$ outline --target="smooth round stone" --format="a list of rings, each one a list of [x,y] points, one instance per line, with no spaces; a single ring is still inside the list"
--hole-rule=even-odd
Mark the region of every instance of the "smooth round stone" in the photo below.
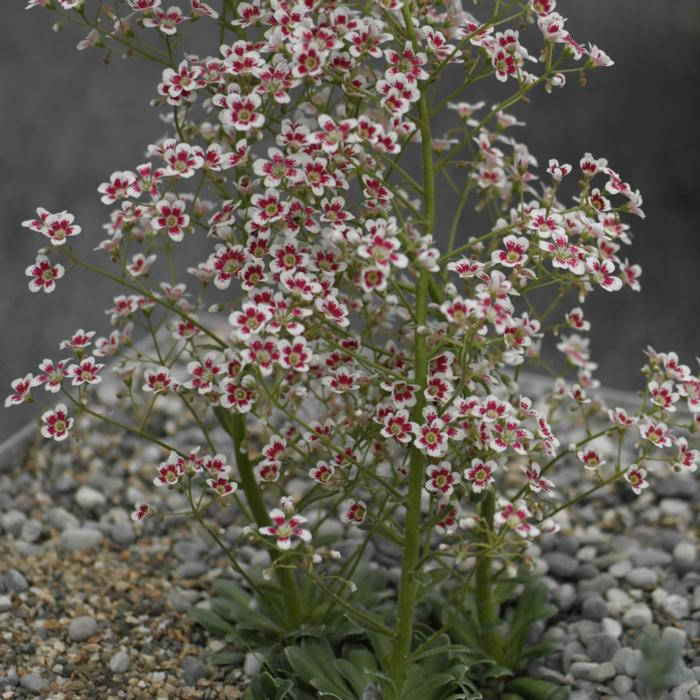
[[[642,651],[624,646],[615,654],[612,661],[616,671],[620,674],[624,674],[633,678],[637,676],[643,659]]]
[[[135,539],[134,529],[130,523],[116,523],[110,527],[110,537],[114,542],[123,546],[127,546],[133,543]]]
[[[47,511],[46,518],[50,526],[60,531],[70,528],[79,528],[80,522],[78,518],[61,506],[51,508]]]
[[[112,672],[116,674],[126,673],[130,666],[130,660],[127,652],[123,651],[119,651],[113,655],[109,662],[109,667]]]
[[[633,566],[630,560],[623,560],[617,562],[609,567],[608,570],[609,573],[616,578],[623,578],[632,570]]]
[[[68,633],[69,638],[73,641],[80,642],[85,640],[97,633],[98,627],[96,620],[89,616],[80,616],[72,621],[69,626]]]
[[[13,604],[12,603],[12,599],[10,595],[0,595],[0,612],[5,612],[11,609]]]
[[[107,503],[105,496],[99,491],[89,486],[81,486],[76,493],[75,496],[76,501],[80,507],[88,511],[97,510],[103,507]]]
[[[48,682],[43,678],[37,674],[30,673],[22,676],[20,679],[20,684],[22,688],[33,693],[39,693],[48,687]]]
[[[635,567],[666,567],[672,562],[672,556],[667,552],[656,549],[644,549],[633,552],[631,556],[631,559]]]
[[[597,662],[606,662],[610,661],[621,647],[620,643],[616,638],[604,633],[599,633],[589,639],[587,645],[588,654],[592,661]]]
[[[24,524],[27,520],[27,516],[19,510],[13,509],[0,516],[0,523],[6,533],[15,537],[19,536],[20,533]]]
[[[618,583],[614,577],[607,573],[601,573],[593,578],[586,580],[581,580],[578,585],[580,592],[585,593],[596,592],[604,595],[609,589],[616,587]]]
[[[632,606],[623,616],[622,620],[624,625],[634,628],[640,628],[651,623],[653,619],[652,613],[649,607],[643,603],[639,603]]]
[[[661,605],[663,611],[670,616],[678,620],[688,617],[690,613],[690,605],[688,599],[679,595],[672,594],[672,595],[667,596]]]
[[[609,661],[600,664],[590,673],[590,680],[599,683],[603,683],[615,677],[616,673],[614,665]]]
[[[265,660],[264,656],[261,653],[250,652],[246,654],[243,667],[244,674],[249,677],[253,677],[259,673]]]
[[[23,524],[20,535],[20,538],[26,542],[32,543],[37,541],[40,538],[42,530],[42,525],[38,520],[30,519]]]
[[[181,665],[185,681],[190,686],[195,686],[199,679],[208,677],[209,673],[207,666],[201,660],[194,656],[187,656],[182,660]]]
[[[584,599],[582,606],[582,614],[585,619],[600,622],[608,614],[608,608],[605,601],[600,594],[594,594]]]
[[[637,567],[628,572],[625,578],[629,584],[637,588],[651,588],[657,585],[658,581],[658,574],[652,569],[644,567]]]
[[[25,591],[28,589],[29,585],[23,574],[16,569],[11,569],[4,575],[4,585],[9,592],[16,593],[20,593]]]
[[[687,502],[676,498],[664,498],[660,503],[660,509],[663,515],[670,517],[687,518],[690,516],[690,507]]]
[[[102,540],[102,533],[98,530],[91,528],[67,528],[62,534],[60,538],[60,545],[65,549],[72,551],[76,551],[86,549],[91,549],[97,546]]]
[[[688,636],[684,630],[669,626],[663,629],[661,639],[681,649],[685,647],[688,640]]]
[[[622,675],[618,675],[615,679],[613,683],[613,687],[616,693],[623,695],[630,692],[634,685],[633,679],[628,676]]]
[[[673,558],[676,569],[680,572],[684,572],[692,570],[694,568],[697,558],[697,547],[689,542],[680,542],[673,548]]]
[[[550,574],[558,578],[571,578],[579,567],[579,563],[574,557],[559,551],[554,552],[550,552],[544,555],[543,559],[547,563]]]
[[[209,568],[208,565],[200,561],[193,561],[189,562],[184,562],[178,565],[175,570],[175,576],[179,578],[196,578],[201,576],[207,572]]]
[[[558,608],[562,611],[568,611],[572,606],[576,600],[576,590],[572,583],[563,583],[557,587],[553,593],[553,599]]]
[[[578,560],[582,562],[591,562],[596,558],[597,554],[597,550],[594,546],[590,545],[586,545],[579,550],[575,555]]]
[[[611,588],[606,594],[609,610],[614,614],[620,614],[632,605],[634,601],[627,592],[619,588]]]
[[[609,617],[605,617],[601,623],[603,632],[617,639],[621,637],[623,631],[622,626],[618,620]]]

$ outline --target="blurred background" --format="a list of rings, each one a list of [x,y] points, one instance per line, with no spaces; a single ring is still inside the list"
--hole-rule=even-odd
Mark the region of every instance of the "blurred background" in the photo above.
[[[615,67],[590,72],[588,86],[582,89],[573,75],[568,85],[548,96],[537,91],[530,102],[511,111],[528,125],[511,133],[526,144],[544,167],[549,157],[576,164],[586,150],[602,157],[643,195],[647,220],[632,220],[635,245],[624,252],[643,267],[642,292],[594,293],[585,309],[592,324],[593,359],[599,363],[598,377],[608,386],[630,390],[641,386],[642,351],[648,344],[660,351],[677,350],[685,363],[696,369],[695,357],[700,354],[700,274],[700,215],[698,207],[700,176],[700,124],[697,111],[700,76],[700,0],[559,0],[558,9],[568,19],[567,28],[577,40],[595,43],[615,59]],[[109,209],[101,204],[95,188],[115,170],[130,169],[144,161],[145,146],[165,133],[157,112],[149,105],[161,73],[156,65],[114,57],[108,66],[101,63],[102,52],[74,50],[82,35],[70,26],[52,31],[53,14],[39,9],[24,11],[26,0],[4,0],[0,33],[0,240],[2,255],[0,281],[0,399],[8,395],[10,380],[32,370],[45,357],[59,359],[58,343],[80,327],[108,336],[110,328],[104,312],[116,291],[82,270],[67,276],[53,294],[30,295],[24,273],[42,242],[19,223],[34,216],[36,206],[73,212],[83,231],[80,250],[83,254],[104,237],[101,228]],[[35,407],[22,406],[0,412],[0,441],[36,415]],[[495,81],[482,81],[466,100],[495,102],[500,93]],[[488,13],[477,5],[473,10],[479,17]],[[464,235],[479,234],[463,226]]]

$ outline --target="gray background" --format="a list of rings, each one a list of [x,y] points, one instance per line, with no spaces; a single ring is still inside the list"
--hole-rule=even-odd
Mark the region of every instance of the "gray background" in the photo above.
[[[514,113],[529,125],[515,133],[544,164],[551,156],[574,164],[586,150],[608,158],[611,165],[644,194],[647,221],[634,221],[635,244],[629,255],[644,268],[642,293],[594,294],[586,308],[594,327],[592,346],[602,380],[609,386],[634,389],[640,385],[641,350],[649,343],[659,350],[678,350],[684,362],[694,365],[700,350],[698,275],[700,248],[697,187],[700,180],[700,133],[697,116],[697,95],[700,82],[700,0],[559,0],[559,10],[570,19],[567,26],[575,38],[596,43],[616,60],[615,67],[590,73],[588,86],[582,90],[575,81],[551,95],[536,94],[531,104],[519,106]],[[51,28],[53,15],[39,9],[24,11],[24,0],[3,0],[0,32],[0,244],[2,248],[0,310],[0,382],[3,400],[12,378],[34,370],[43,357],[59,358],[58,343],[80,326],[106,334],[110,329],[103,310],[117,290],[78,270],[62,281],[56,293],[30,295],[24,273],[40,244],[37,235],[19,227],[22,220],[33,216],[36,205],[73,211],[83,227],[80,252],[84,254],[103,238],[100,228],[108,209],[100,204],[96,188],[113,170],[131,168],[144,160],[144,146],[164,133],[155,110],[148,106],[161,72],[155,65],[116,57],[105,67],[96,51],[78,52],[73,48],[82,35],[67,27],[56,33]],[[0,412],[0,440],[35,415],[37,409],[23,406]],[[495,101],[499,87],[482,83],[467,99]]]

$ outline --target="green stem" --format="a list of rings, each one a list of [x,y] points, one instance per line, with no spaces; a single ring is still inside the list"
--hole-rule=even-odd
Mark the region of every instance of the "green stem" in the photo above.
[[[392,652],[389,671],[398,696],[400,695],[411,645],[417,588],[416,576],[420,554],[421,497],[423,488],[425,459],[421,451],[412,446],[410,459],[408,497],[406,514],[405,541],[397,607],[396,637]],[[424,402],[423,391],[427,383],[427,368],[428,362],[426,340],[423,327],[426,321],[431,274],[423,267],[419,272],[415,292],[415,307],[416,324],[414,367],[414,383],[420,387],[417,402],[412,411],[412,420],[421,422]],[[422,145],[424,202],[425,208],[424,220],[428,234],[434,231],[436,201],[429,110],[423,87],[418,104]],[[407,33],[416,50],[417,41],[410,9],[407,3],[403,5],[402,14]]]
[[[250,461],[247,450],[244,445],[246,436],[245,415],[229,412],[217,406],[214,411],[221,425],[232,438],[241,486],[256,523],[260,527],[270,526],[271,521],[255,476],[253,466]],[[289,617],[290,627],[296,629],[300,627],[303,617],[303,607],[297,582],[291,570],[286,567],[279,567],[276,572],[286,601]],[[280,553],[272,553],[273,560],[280,557]]]
[[[488,652],[498,662],[502,653],[502,642],[500,633],[498,629],[499,614],[498,605],[493,594],[493,589],[491,563],[491,554],[488,548],[489,541],[493,527],[493,522],[495,510],[495,491],[489,489],[481,506],[481,515],[485,523],[484,543],[485,547],[478,559],[476,567],[476,604],[478,617]]]

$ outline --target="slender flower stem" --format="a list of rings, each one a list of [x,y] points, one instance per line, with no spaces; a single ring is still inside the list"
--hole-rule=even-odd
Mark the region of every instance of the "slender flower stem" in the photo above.
[[[390,675],[398,695],[400,695],[411,645],[414,611],[417,589],[416,571],[420,553],[421,496],[423,487],[425,461],[422,452],[414,446],[411,450],[409,473],[409,487],[406,517],[404,555],[398,595],[396,633],[390,664]],[[427,368],[428,362],[426,340],[422,327],[426,322],[429,291],[431,276],[426,268],[420,268],[415,293],[416,330],[414,364],[414,381],[420,388],[417,394],[417,402],[412,411],[412,420],[421,422],[424,403],[424,392],[427,382]],[[423,87],[418,104],[422,144],[423,182],[425,213],[424,219],[428,233],[433,234],[435,222],[435,188],[429,110]],[[402,12],[406,30],[415,50],[417,41],[409,4],[404,4]]]

